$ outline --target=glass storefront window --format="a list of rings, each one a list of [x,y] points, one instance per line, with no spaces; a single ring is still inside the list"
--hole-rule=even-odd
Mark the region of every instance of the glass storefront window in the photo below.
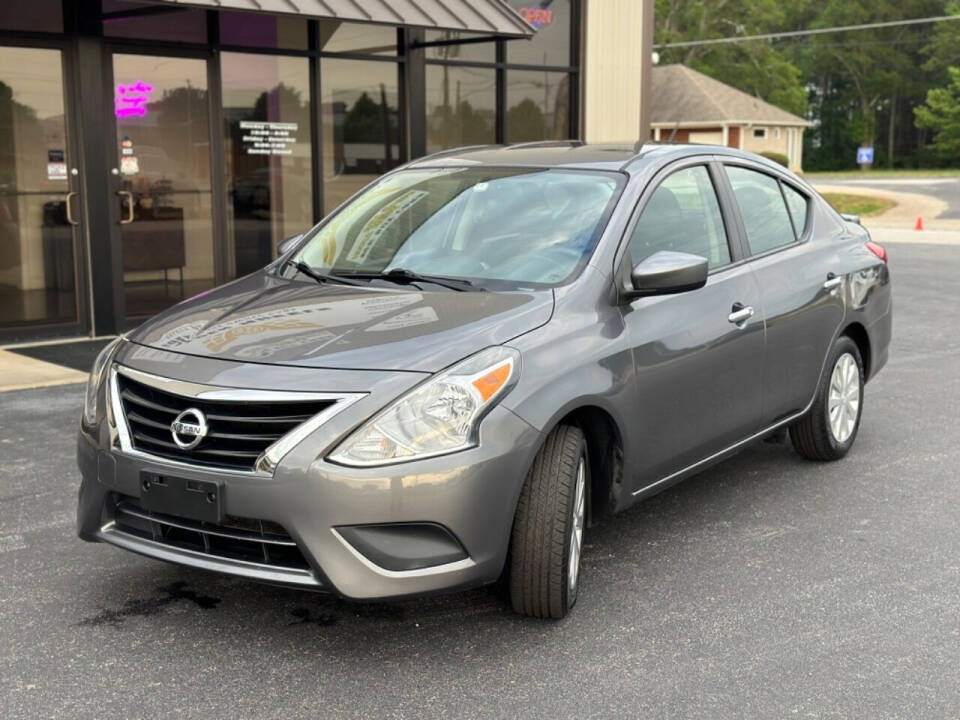
[[[210,135],[206,61],[192,58],[115,54],[113,58],[114,76],[114,114],[116,118],[116,144],[118,157],[123,275],[128,317],[153,314],[184,298],[214,286],[214,259],[209,141]]]
[[[353,194],[378,176],[401,163],[401,154],[397,63],[346,59],[324,58],[321,63],[321,106],[323,145],[324,213],[328,213]]]
[[[507,4],[514,9],[536,29],[536,35],[530,40],[512,40],[507,42],[507,62],[517,64],[564,66],[570,65],[571,31],[571,0],[507,0]]]
[[[67,135],[61,51],[50,49],[0,47],[0,326],[76,321],[77,317],[73,227],[68,222],[66,202],[71,201]],[[77,200],[73,197],[73,213],[79,213]]]
[[[370,55],[396,55],[397,28],[392,26],[344,22],[333,20],[321,20],[319,26],[320,41],[319,46],[322,52],[345,52]]]
[[[219,15],[220,41],[224,44],[268,48],[306,50],[308,46],[308,33],[306,19],[281,15],[269,15],[261,13],[252,13],[221,11]]]
[[[231,53],[222,53],[222,85],[225,149],[228,179],[228,237],[232,238],[233,266],[237,277],[265,266],[275,256],[277,245],[286,238],[307,231],[313,220],[309,70],[307,58]]]
[[[117,13],[114,17],[106,17],[103,22],[104,36],[149,40],[197,43],[207,44],[206,11],[175,6],[163,7],[155,4],[122,0],[103,0],[102,11],[105,15]],[[118,14],[133,10],[147,10],[147,14],[123,16]]]
[[[557,140],[569,138],[570,109],[570,74],[555,72],[508,70],[506,74],[507,92],[507,115],[506,140],[511,143],[544,140]]]
[[[426,60],[449,60],[479,62],[494,62],[496,58],[496,48],[494,42],[474,42],[449,45],[440,45],[425,48]],[[425,42],[464,40],[479,37],[475,34],[448,30],[442,31],[434,30],[426,30],[424,38]]]
[[[495,142],[496,108],[496,74],[494,69],[441,65],[426,65],[426,102],[427,150],[432,153],[446,148]]]
[[[0,29],[7,30],[43,32],[63,32],[62,5],[62,0],[11,0],[6,0],[0,4]]]

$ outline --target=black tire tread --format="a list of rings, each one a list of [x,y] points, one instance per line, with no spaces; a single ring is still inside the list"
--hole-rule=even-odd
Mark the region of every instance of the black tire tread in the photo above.
[[[576,484],[577,465],[585,446],[585,437],[578,427],[562,424],[552,431],[538,453],[528,474],[518,502],[511,538],[510,583],[511,604],[516,612],[536,617],[563,618],[568,610],[566,557],[571,510]]]

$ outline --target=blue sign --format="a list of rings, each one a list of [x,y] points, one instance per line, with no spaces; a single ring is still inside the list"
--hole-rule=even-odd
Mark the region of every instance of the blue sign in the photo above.
[[[856,160],[857,164],[872,164],[874,161],[874,147],[859,147],[857,150],[857,158]]]

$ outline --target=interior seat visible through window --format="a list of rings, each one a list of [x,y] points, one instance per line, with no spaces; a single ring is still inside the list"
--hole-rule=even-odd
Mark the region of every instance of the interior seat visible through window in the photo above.
[[[712,182],[705,166],[695,166],[675,172],[659,185],[648,202],[631,236],[629,247],[632,262],[636,264],[659,251],[685,252],[706,258],[712,268],[730,263],[729,247],[720,209]]]

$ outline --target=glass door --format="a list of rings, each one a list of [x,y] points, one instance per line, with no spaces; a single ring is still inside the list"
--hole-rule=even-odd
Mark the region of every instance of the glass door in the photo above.
[[[189,296],[215,286],[215,255],[212,203],[210,147],[210,113],[206,59],[114,53],[113,58],[113,111],[116,127],[116,166],[113,170],[120,204],[120,227],[125,300],[128,319],[149,316]]]
[[[58,325],[81,325],[80,275],[76,260],[81,256],[78,231],[82,206],[69,134],[71,126],[64,88],[64,58],[61,49],[0,46],[0,332],[9,336],[26,327]]]

